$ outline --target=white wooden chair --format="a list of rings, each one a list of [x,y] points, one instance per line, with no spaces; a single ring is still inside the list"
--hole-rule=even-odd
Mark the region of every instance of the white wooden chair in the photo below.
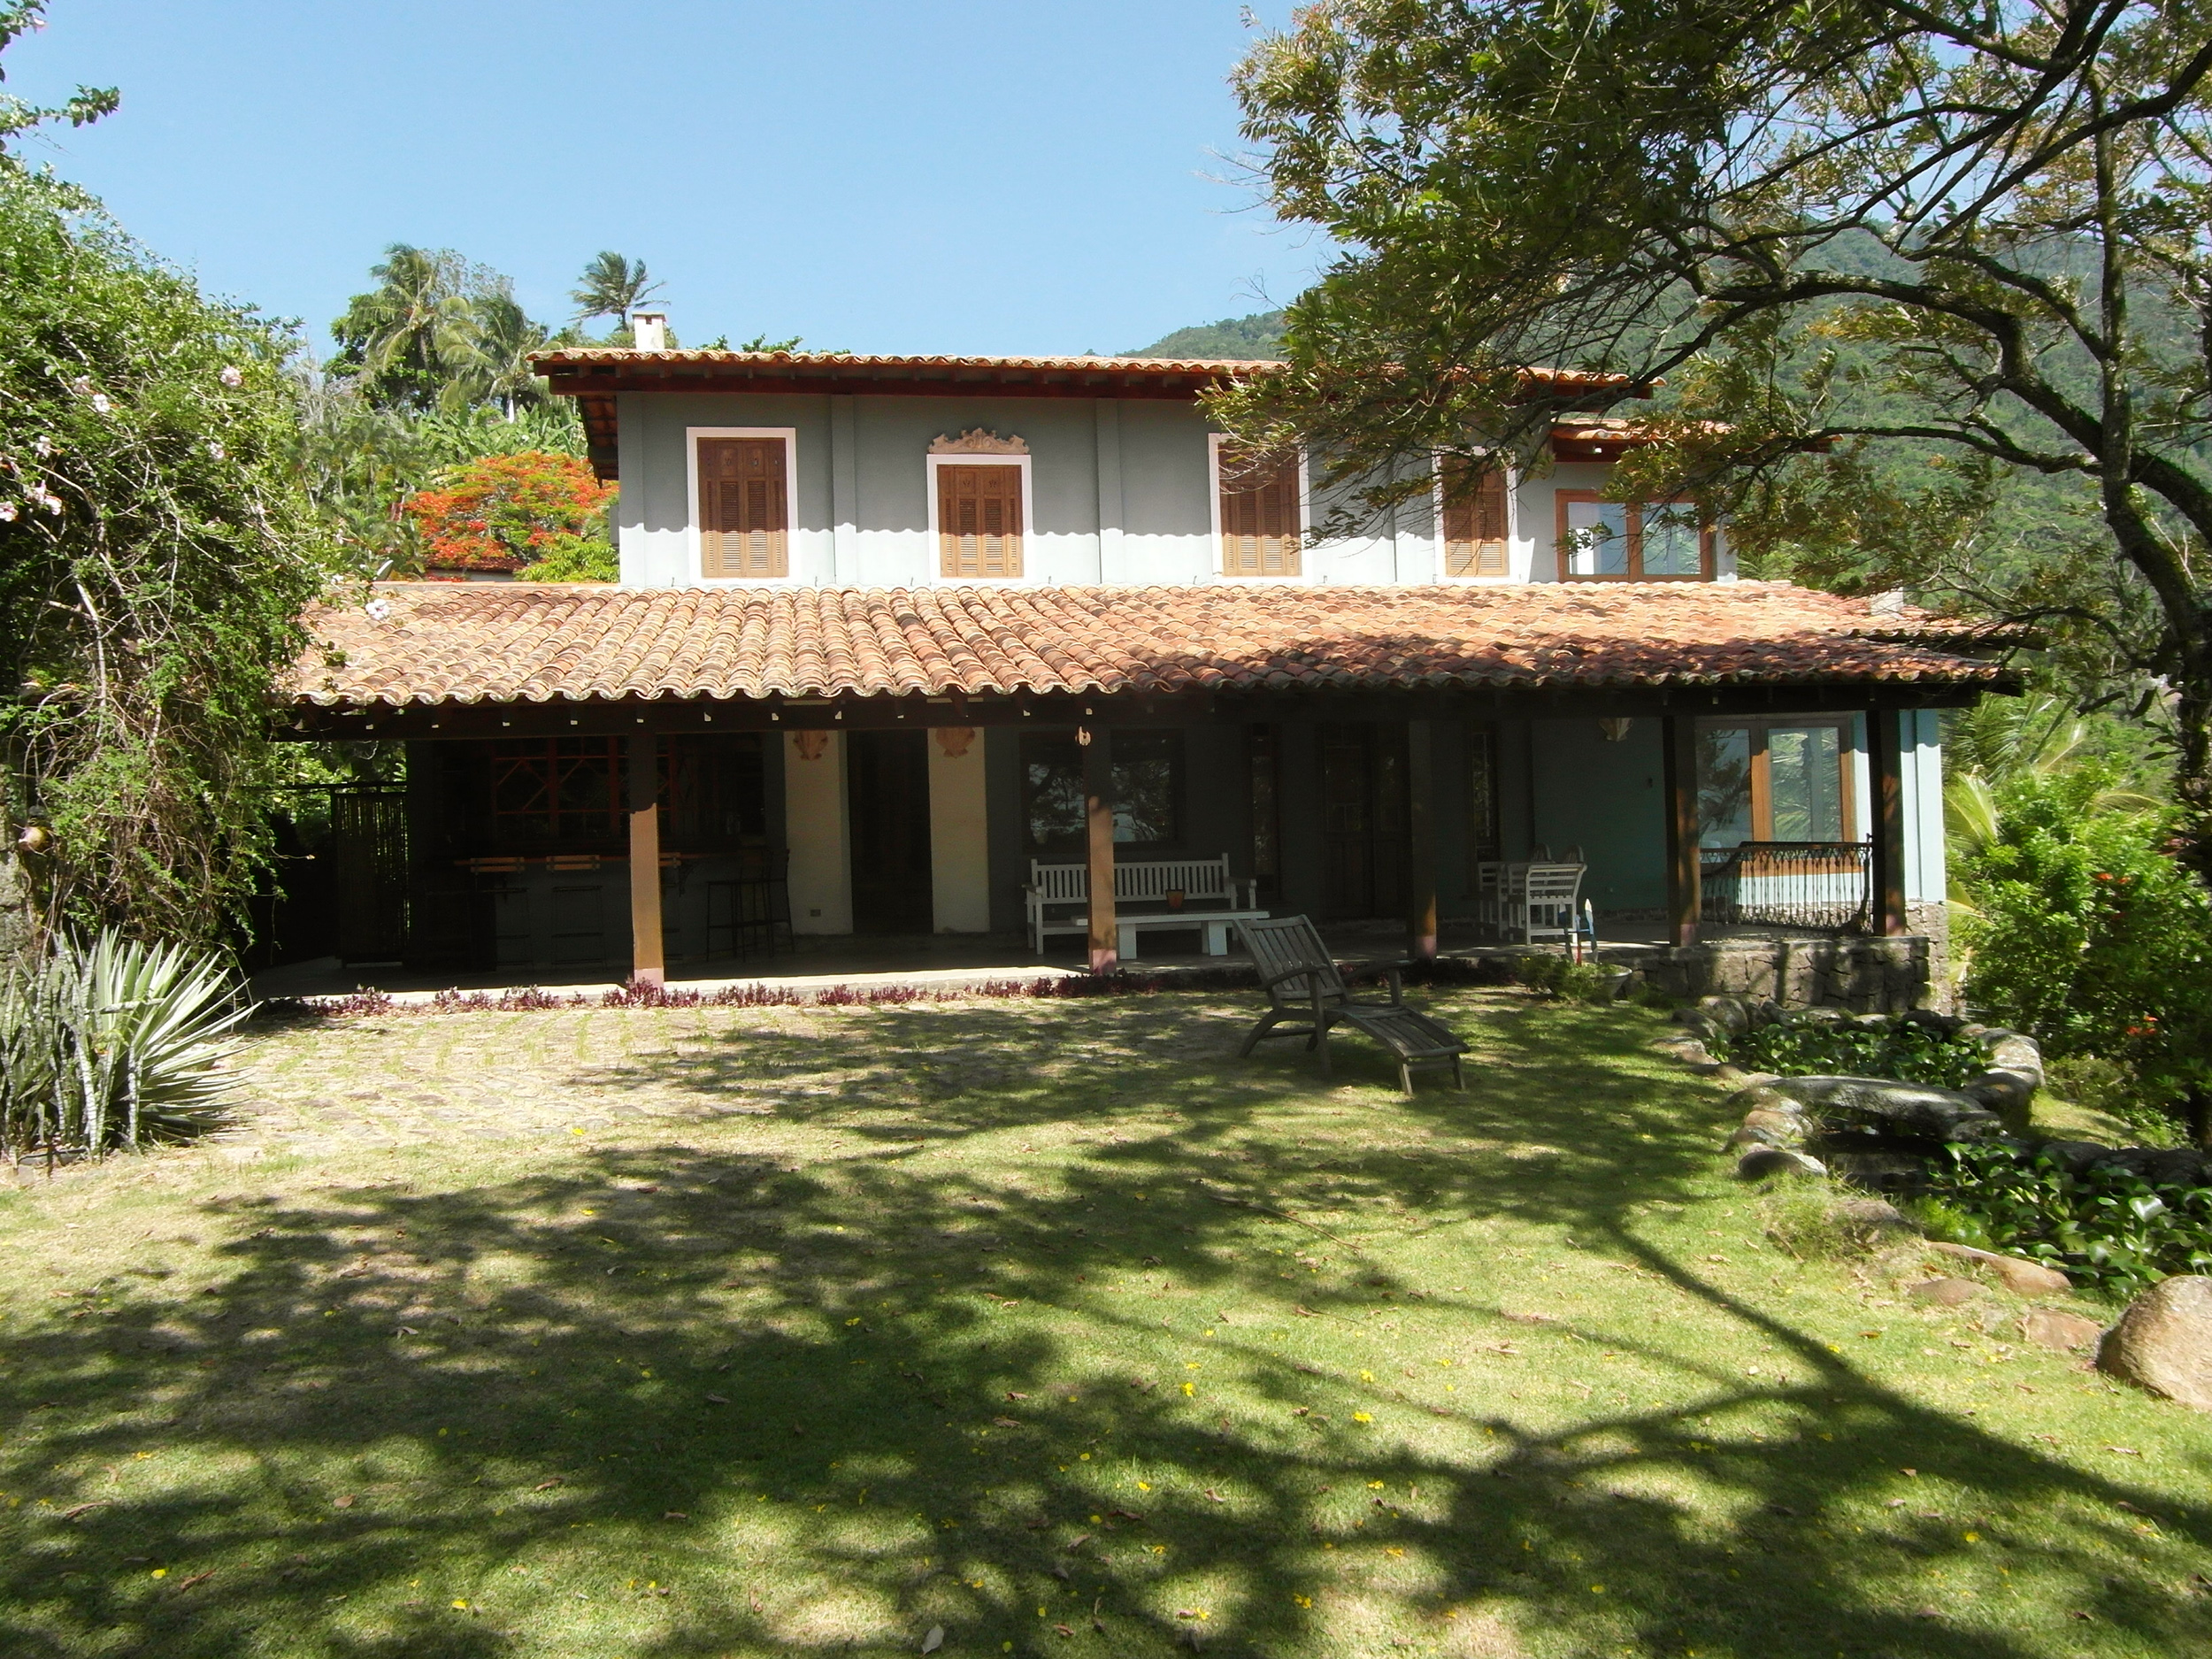
[[[1586,868],[1579,864],[1537,864],[1528,866],[1521,887],[1513,902],[1513,926],[1525,942],[1532,944],[1548,940],[1556,940],[1571,954],[1580,933],[1580,886]]]

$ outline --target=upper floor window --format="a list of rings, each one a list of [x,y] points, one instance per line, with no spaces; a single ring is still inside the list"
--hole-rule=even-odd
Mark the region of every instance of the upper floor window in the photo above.
[[[764,435],[702,436],[696,442],[700,572],[703,579],[784,578],[789,575],[788,438],[781,433]]]
[[[934,468],[941,577],[947,578],[1020,578],[1024,573],[1023,472],[1019,463],[940,464]]]
[[[1606,501],[1595,491],[1562,490],[1557,493],[1559,574],[1565,580],[1711,580],[1716,572],[1713,526],[1700,522],[1693,503]]]
[[[1217,434],[1213,442],[1222,575],[1232,577],[1294,577],[1301,574],[1303,533],[1302,458],[1298,453],[1256,455]]]
[[[1509,575],[1508,482],[1503,468],[1493,467],[1475,475],[1469,462],[1448,460],[1440,469],[1446,575],[1455,578],[1504,577]]]

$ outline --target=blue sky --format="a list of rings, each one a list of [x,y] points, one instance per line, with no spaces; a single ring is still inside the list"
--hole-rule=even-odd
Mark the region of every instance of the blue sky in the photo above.
[[[217,291],[305,321],[319,351],[330,320],[390,242],[453,247],[509,274],[534,316],[561,319],[578,269],[603,247],[644,257],[666,286],[674,326],[688,340],[766,332],[857,350],[1003,353],[1125,349],[1187,324],[1251,311],[1298,292],[1325,257],[1310,232],[1277,226],[1233,174],[1240,146],[1226,77],[1251,39],[1235,0],[53,0],[48,29],[7,54],[9,91],[49,103],[79,82],[120,87],[122,110],[97,126],[31,144],[29,152],[101,196],[128,231]],[[1253,8],[1279,23],[1286,4]]]

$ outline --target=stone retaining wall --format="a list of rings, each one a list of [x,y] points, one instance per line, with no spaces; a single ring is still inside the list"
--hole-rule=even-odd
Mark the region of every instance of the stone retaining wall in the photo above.
[[[1893,938],[1846,937],[1717,940],[1687,947],[1660,948],[1635,959],[1632,966],[1647,984],[1670,998],[1691,1002],[1715,995],[1770,1002],[1783,1008],[1838,1007],[1856,1013],[1896,1013],[1934,1006],[1939,999],[1936,943],[1924,934]]]

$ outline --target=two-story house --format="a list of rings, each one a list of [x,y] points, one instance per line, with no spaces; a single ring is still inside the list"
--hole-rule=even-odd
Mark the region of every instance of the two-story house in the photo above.
[[[1666,503],[1607,501],[1608,471],[1635,432],[1617,419],[1561,420],[1541,469],[1426,497],[1348,540],[1311,538],[1325,512],[1308,457],[1254,463],[1208,424],[1198,394],[1266,365],[1134,359],[895,357],[660,349],[646,321],[639,349],[565,349],[538,359],[556,394],[579,399],[595,469],[619,482],[620,584],[384,583],[365,605],[322,612],[297,685],[297,732],[408,741],[406,956],[419,964],[530,971],[610,963],[645,974],[741,956],[787,920],[799,934],[1018,933],[1032,861],[1226,856],[1269,909],[1328,918],[1405,918],[1417,947],[1472,906],[1483,862],[1577,851],[1599,912],[1662,919],[1671,939],[1694,939],[1716,859],[1742,843],[1803,843],[1863,887],[1865,925],[1902,933],[1944,893],[1936,710],[2008,681],[1960,630],[1922,614],[1738,577],[1724,535]]]

